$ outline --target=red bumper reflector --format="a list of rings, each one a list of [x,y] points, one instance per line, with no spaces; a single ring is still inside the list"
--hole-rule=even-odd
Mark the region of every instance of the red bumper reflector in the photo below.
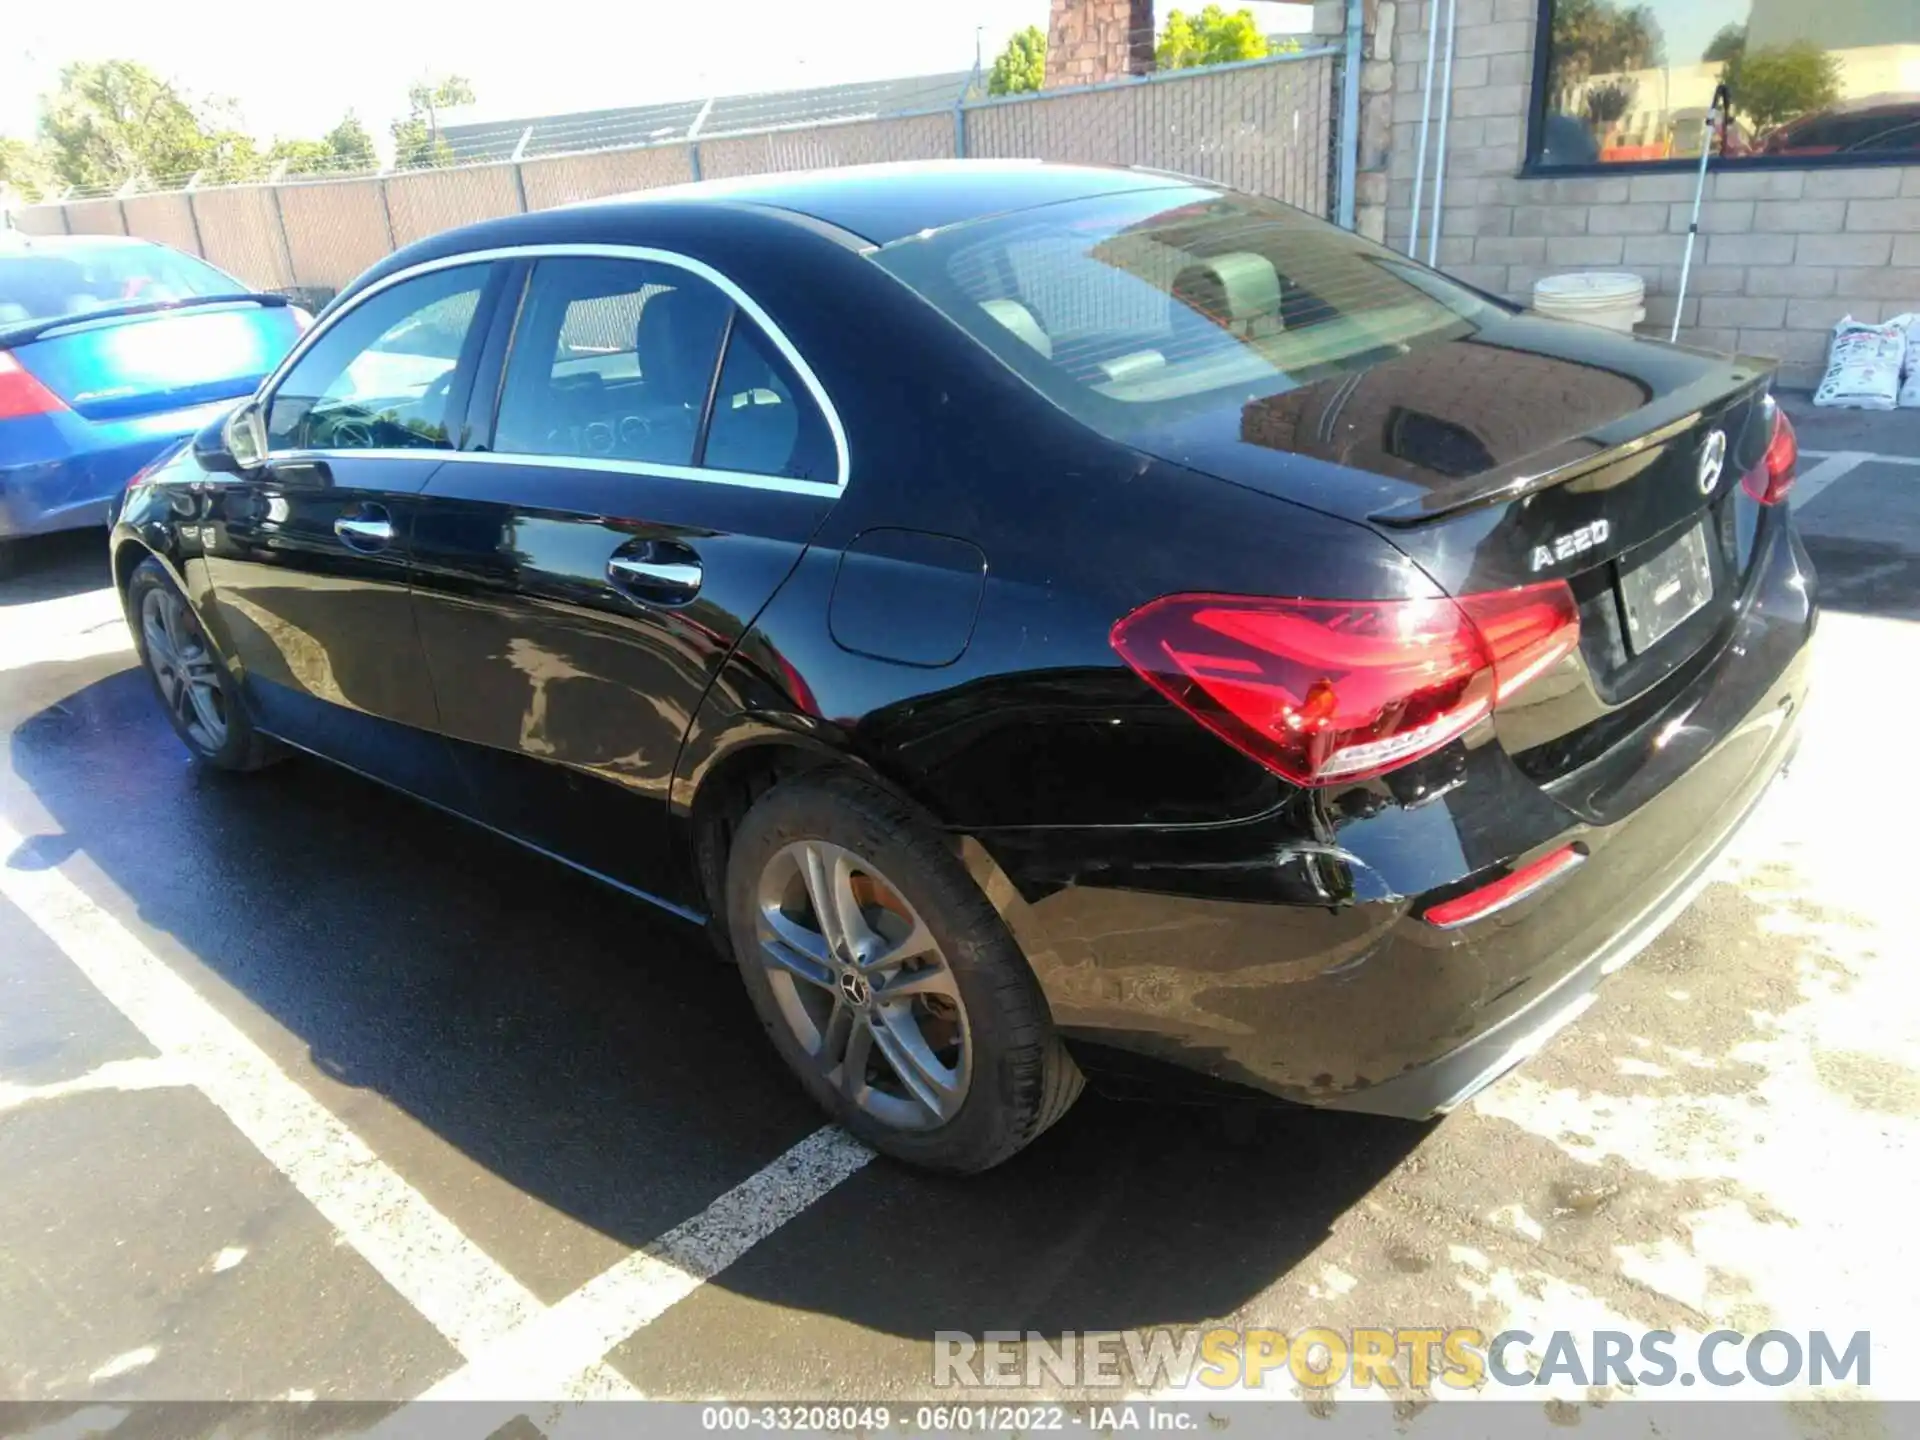
[[[1428,923],[1443,929],[1454,928],[1491,915],[1516,903],[1582,863],[1586,857],[1585,852],[1569,844],[1483,887],[1430,907],[1423,917]]]

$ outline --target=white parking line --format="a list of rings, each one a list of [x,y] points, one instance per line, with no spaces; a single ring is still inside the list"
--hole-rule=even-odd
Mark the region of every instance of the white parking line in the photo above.
[[[1872,452],[1831,451],[1802,449],[1798,452],[1803,458],[1822,459],[1850,456],[1861,462],[1869,461],[1879,463],[1908,466],[1920,466],[1920,456],[1887,454]]]
[[[1862,463],[1878,458],[1867,452],[1827,452],[1812,469],[1796,478],[1788,496],[1790,509],[1801,509],[1826,488],[1846,475]]]
[[[8,867],[3,857],[19,851],[24,837],[0,821],[0,894],[23,912],[150,1041],[200,1089],[384,1279],[465,1357],[472,1357],[523,1328],[544,1309],[538,1299],[382,1160],[365,1143],[279,1069],[261,1049],[60,871]],[[633,1388],[612,1372],[594,1378],[602,1393],[633,1395]]]
[[[9,867],[3,857],[21,850],[25,837],[0,820],[0,894],[37,926],[161,1053],[159,1058],[112,1062],[73,1080],[37,1087],[0,1085],[0,1108],[92,1090],[191,1084],[207,1095],[362,1257],[458,1350],[467,1363],[423,1398],[584,1400],[639,1397],[638,1389],[604,1362],[607,1352],[681,1301],[867,1164],[873,1153],[835,1126],[819,1130],[685,1221],[548,1308],[271,1060],[264,1052],[64,873]]]
[[[510,1399],[530,1395],[587,1398],[594,1392],[596,1362],[869,1162],[873,1153],[844,1132],[828,1126],[713,1202],[706,1210],[610,1268],[428,1392],[422,1399]]]
[[[177,1064],[165,1057],[142,1057],[108,1062],[79,1076],[38,1086],[13,1084],[0,1079],[0,1113],[32,1104],[97,1091],[132,1091],[189,1085],[191,1081]]]

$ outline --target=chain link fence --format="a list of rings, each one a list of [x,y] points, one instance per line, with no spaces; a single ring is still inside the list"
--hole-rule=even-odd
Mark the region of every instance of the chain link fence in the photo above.
[[[1184,173],[1278,198],[1322,216],[1331,214],[1330,158],[1336,150],[1337,53],[1330,47],[1261,60],[1007,97],[955,98],[951,104],[873,118],[831,121],[427,170],[82,199],[27,207],[14,216],[20,230],[40,234],[132,234],[202,256],[255,288],[322,300],[390,251],[437,232],[484,219],[695,180],[878,162],[952,158],[1020,158],[1140,166]]]

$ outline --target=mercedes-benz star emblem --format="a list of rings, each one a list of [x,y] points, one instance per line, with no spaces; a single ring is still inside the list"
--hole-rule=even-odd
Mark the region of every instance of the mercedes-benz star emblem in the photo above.
[[[1727,438],[1723,430],[1714,429],[1708,436],[1700,456],[1698,474],[1698,484],[1701,494],[1711,494],[1717,485],[1723,469],[1727,444]]]
[[[842,973],[839,978],[839,988],[846,1001],[855,1008],[863,1008],[868,1004],[870,997],[870,988],[866,980],[856,972],[849,970]]]

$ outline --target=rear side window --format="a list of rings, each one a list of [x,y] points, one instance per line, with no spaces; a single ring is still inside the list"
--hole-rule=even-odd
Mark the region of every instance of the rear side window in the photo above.
[[[472,329],[490,267],[478,264],[430,272],[373,294],[327,328],[277,385],[268,411],[268,449],[452,448],[447,411],[455,374]]]
[[[715,394],[712,416],[701,463],[710,469],[833,483],[837,477],[837,455],[824,416],[777,349],[747,317],[737,313]]]
[[[564,257],[537,263],[518,318],[502,391],[493,448],[507,454],[608,458],[683,466],[693,464],[701,421],[732,307],[729,297],[703,279],[678,268],[641,260]]]
[[[538,262],[523,300],[504,379],[493,448],[499,453],[617,460],[832,482],[837,469],[832,438],[822,413],[775,344],[716,285],[678,266],[636,259],[561,257]]]
[[[1071,413],[1109,433],[1133,434],[1192,410],[1269,396],[1442,339],[1456,338],[1502,312],[1494,303],[1398,255],[1279,202],[1194,187],[1167,187],[1044,207],[896,242],[875,254],[878,261]]]

